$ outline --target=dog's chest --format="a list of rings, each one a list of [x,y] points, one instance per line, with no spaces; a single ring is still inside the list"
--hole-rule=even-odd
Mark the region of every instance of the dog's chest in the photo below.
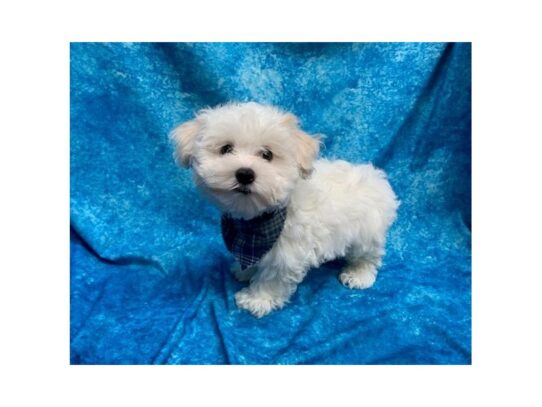
[[[234,255],[241,265],[242,269],[255,265],[271,249],[278,239],[284,227],[287,213],[286,207],[272,211],[250,220],[235,219],[225,213],[221,219],[221,227],[223,239],[228,250]]]

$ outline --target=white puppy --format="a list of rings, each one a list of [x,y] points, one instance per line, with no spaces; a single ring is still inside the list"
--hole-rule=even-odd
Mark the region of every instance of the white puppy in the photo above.
[[[344,161],[315,160],[319,150],[319,141],[300,130],[296,117],[272,107],[252,103],[232,104],[203,110],[197,114],[196,118],[177,127],[171,135],[176,147],[176,158],[179,164],[192,167],[195,184],[223,211],[222,230],[226,244],[240,262],[231,269],[239,280],[250,281],[250,285],[237,293],[235,297],[238,306],[260,317],[285,305],[310,268],[339,257],[346,257],[347,264],[340,274],[340,281],[348,287],[361,289],[373,286],[384,251],[386,233],[396,216],[398,201],[383,172],[370,165],[353,165]]]

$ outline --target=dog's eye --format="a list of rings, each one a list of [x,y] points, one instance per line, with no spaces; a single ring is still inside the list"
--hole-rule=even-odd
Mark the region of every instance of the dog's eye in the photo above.
[[[221,155],[224,155],[232,152],[233,150],[233,146],[231,144],[227,144],[223,146],[222,146],[219,151]]]
[[[261,157],[266,160],[269,161],[271,161],[273,158],[273,153],[269,150],[265,150],[261,152]]]

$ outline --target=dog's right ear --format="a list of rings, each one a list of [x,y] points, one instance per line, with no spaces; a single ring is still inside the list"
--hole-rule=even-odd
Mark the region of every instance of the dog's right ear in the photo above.
[[[200,125],[196,119],[184,123],[175,128],[170,134],[170,139],[174,142],[175,151],[174,156],[178,164],[184,167],[189,167],[191,162],[196,136],[200,128]]]

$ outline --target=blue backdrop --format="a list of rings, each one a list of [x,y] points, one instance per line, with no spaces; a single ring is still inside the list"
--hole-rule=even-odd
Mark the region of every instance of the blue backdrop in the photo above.
[[[72,43],[71,47],[71,364],[468,364],[471,360],[471,153],[471,44],[418,43],[318,44],[285,43],[113,44]],[[270,103],[297,114],[305,131],[326,135],[321,156],[361,163],[369,161],[386,170],[402,205],[388,238],[387,255],[374,288],[360,292],[343,287],[336,278],[342,261],[335,261],[310,272],[287,307],[260,320],[236,308],[233,294],[245,285],[235,281],[228,271],[231,258],[221,239],[218,211],[202,199],[192,184],[190,171],[176,168],[167,134],[177,124],[191,118],[198,109],[234,100]]]

